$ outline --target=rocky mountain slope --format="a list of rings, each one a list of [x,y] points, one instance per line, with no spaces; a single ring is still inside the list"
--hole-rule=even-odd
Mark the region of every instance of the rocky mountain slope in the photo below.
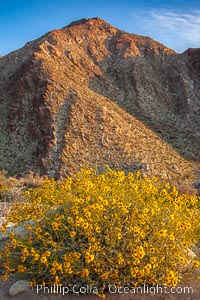
[[[14,174],[25,171],[28,167],[53,176],[59,176],[74,172],[84,166],[98,166],[106,163],[111,166],[132,170],[139,167],[145,169],[148,173],[169,179],[187,180],[196,168],[196,163],[200,158],[199,150],[200,146],[200,91],[200,49],[188,49],[184,54],[179,54],[150,38],[127,33],[117,29],[99,18],[92,18],[74,22],[60,30],[54,30],[34,41],[27,43],[24,47],[1,58],[0,63],[0,167]]]

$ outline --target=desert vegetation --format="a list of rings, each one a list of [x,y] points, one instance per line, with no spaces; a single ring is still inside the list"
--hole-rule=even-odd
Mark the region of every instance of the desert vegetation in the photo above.
[[[1,230],[5,245],[1,250],[1,266],[3,270],[2,279],[7,280],[12,273],[26,274],[33,286],[37,284],[64,284],[72,285],[76,283],[81,285],[92,284],[100,288],[99,295],[104,297],[103,291],[109,284],[138,286],[158,284],[170,287],[178,284],[187,276],[200,266],[200,260],[198,255],[194,258],[189,257],[188,253],[192,246],[198,247],[200,228],[199,197],[195,195],[180,194],[174,185],[161,182],[156,178],[149,178],[139,171],[126,173],[121,170],[114,170],[107,167],[105,171],[99,172],[93,169],[83,169],[74,175],[69,176],[62,180],[44,178],[33,185],[24,186],[22,190],[22,197],[11,205],[5,222],[2,226]],[[7,227],[11,222],[14,227]]]

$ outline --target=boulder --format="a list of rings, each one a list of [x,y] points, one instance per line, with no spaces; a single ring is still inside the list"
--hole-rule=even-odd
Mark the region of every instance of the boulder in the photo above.
[[[9,291],[9,295],[11,296],[14,296],[22,292],[28,291],[32,288],[29,282],[25,280],[20,280],[16,282],[10,287]]]
[[[197,180],[193,183],[193,187],[196,189],[200,189],[200,179],[198,180]]]

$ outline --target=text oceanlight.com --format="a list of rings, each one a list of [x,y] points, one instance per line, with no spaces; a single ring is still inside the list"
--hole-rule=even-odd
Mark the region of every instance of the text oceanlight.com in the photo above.
[[[189,294],[193,293],[193,288],[191,287],[183,287],[179,286],[173,287],[168,288],[170,287],[156,285],[152,286],[146,285],[136,287],[124,286],[119,287],[119,286],[114,285],[110,285],[106,288],[104,290],[90,284],[88,284],[84,286],[76,285],[76,284],[71,287],[67,286],[61,286],[54,284],[52,285],[37,285],[36,288],[37,294],[43,293],[44,294],[60,294],[65,295],[69,293],[72,293],[77,295],[84,294],[98,294],[104,292],[110,293],[113,294],[119,293],[120,294],[124,293],[131,294],[150,294],[154,295],[159,294]]]

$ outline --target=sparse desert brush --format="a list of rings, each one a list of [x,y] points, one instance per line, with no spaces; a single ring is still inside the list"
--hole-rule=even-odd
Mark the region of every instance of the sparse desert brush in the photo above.
[[[31,171],[25,175],[26,176],[20,178],[20,183],[27,188],[27,187],[29,188],[33,188],[42,186],[43,183],[46,178],[45,176],[42,176],[36,172],[32,171]]]
[[[13,177],[8,177],[6,171],[0,171],[0,200],[5,201],[9,201],[16,197],[16,193],[19,197],[19,194],[21,194],[21,190],[19,193],[19,185],[20,185],[17,179]]]
[[[197,206],[198,196],[179,195],[177,190],[172,184],[160,184],[157,180],[142,176],[140,172],[126,174],[122,171],[114,171],[108,168],[108,170],[97,175],[93,169],[83,170],[73,176],[67,178],[61,182],[47,179],[42,186],[25,192],[27,200],[13,207],[7,222],[14,222],[24,230],[12,232],[7,232],[9,236],[5,249],[1,250],[4,271],[3,280],[7,279],[12,272],[28,273],[33,285],[41,283],[50,284],[73,284],[78,282],[83,285],[87,283],[100,287],[105,287],[110,284],[121,285],[164,284],[168,286],[176,286],[182,279],[183,267],[187,262],[186,249],[197,242],[200,221],[199,210]],[[198,267],[200,263],[198,258],[192,262],[192,268]],[[6,234],[6,223],[2,229],[2,233]]]
[[[23,192],[29,188],[33,188],[37,187],[42,186],[43,183],[46,177],[42,176],[41,176],[37,173],[31,171],[24,176],[19,179],[18,179],[14,177],[8,177],[6,171],[0,171],[0,200],[3,202],[7,203],[20,202],[24,200],[24,196]]]
[[[6,175],[6,171],[1,170],[0,173],[0,193],[1,193],[7,190],[11,185],[10,181],[7,177]]]

